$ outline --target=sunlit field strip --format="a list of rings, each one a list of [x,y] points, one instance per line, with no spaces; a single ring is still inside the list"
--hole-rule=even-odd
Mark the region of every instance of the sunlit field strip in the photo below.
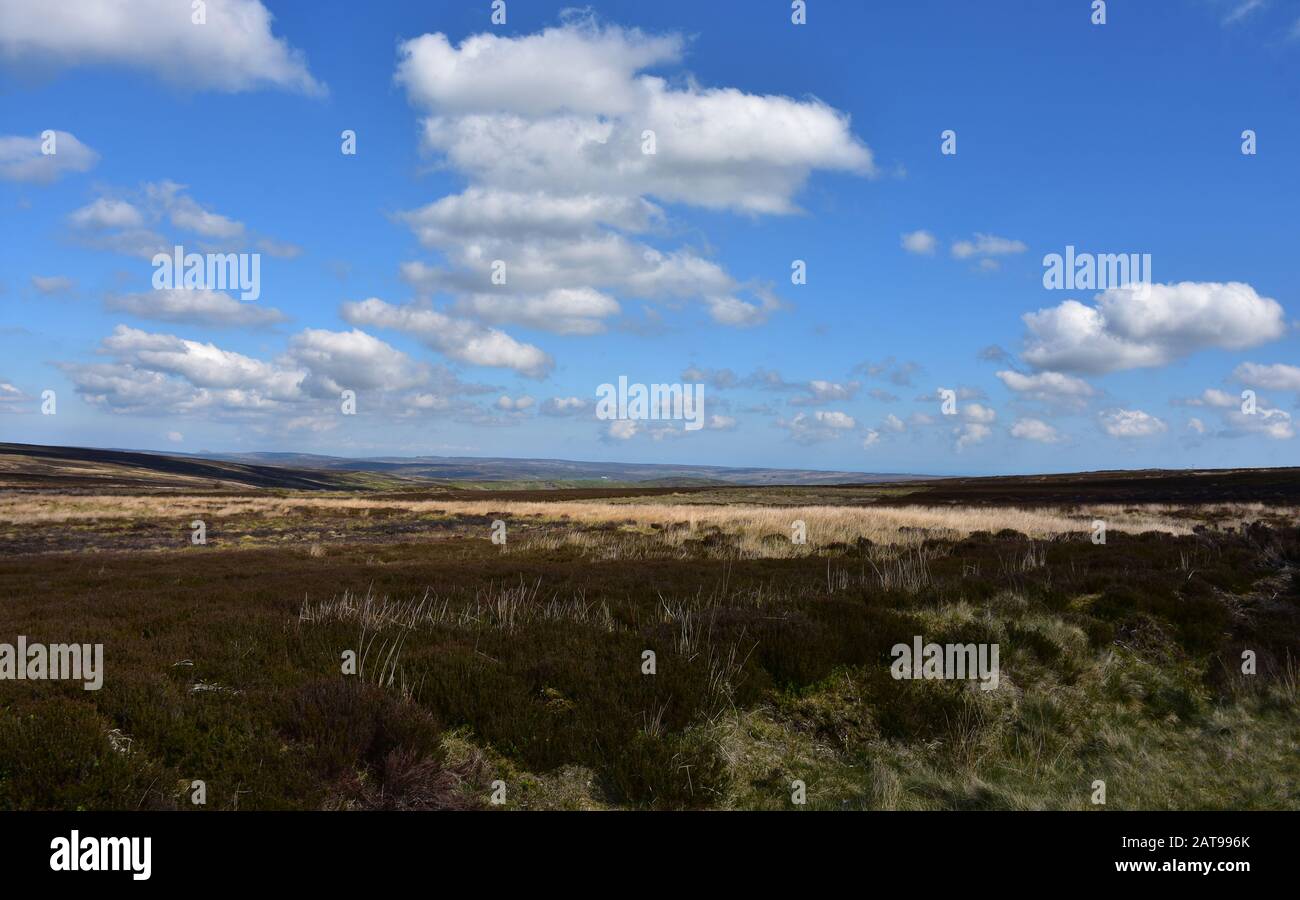
[[[405,500],[308,496],[282,497],[140,496],[84,496],[60,494],[12,494],[0,498],[0,522],[12,525],[204,516],[216,519],[241,516],[292,517],[316,511],[348,511],[364,516],[375,510],[430,517],[463,516],[529,517],[593,527],[612,525],[667,529],[669,535],[712,528],[749,538],[789,534],[796,519],[806,524],[808,543],[814,546],[865,539],[880,543],[911,543],[924,537],[962,538],[974,532],[1012,529],[1034,538],[1089,532],[1095,519],[1105,520],[1107,530],[1134,533],[1155,531],[1176,535],[1190,534],[1195,522],[1208,520],[1229,528],[1261,515],[1295,521],[1300,510],[1259,504],[1176,505],[1158,504],[1135,506],[1099,504],[1073,508],[886,506],[854,507],[821,505],[770,507],[755,505],[701,505],[670,502],[611,503],[582,501],[440,500]]]

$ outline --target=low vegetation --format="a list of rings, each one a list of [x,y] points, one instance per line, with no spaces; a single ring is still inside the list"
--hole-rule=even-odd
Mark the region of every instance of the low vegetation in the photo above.
[[[102,691],[58,681],[0,681],[0,808],[329,808],[1092,809],[1100,780],[1107,808],[1300,808],[1300,720],[1296,705],[1300,626],[1300,531],[1293,508],[1255,504],[1042,506],[1018,508],[801,504],[783,488],[779,504],[761,506],[761,490],[745,489],[745,504],[670,493],[600,501],[448,500],[311,494],[143,495],[11,494],[0,496],[0,640],[104,643],[106,672]],[[927,642],[998,645],[1001,675],[995,691],[964,680],[895,680],[890,648],[918,636]],[[208,544],[190,544],[190,519],[206,519]],[[491,543],[493,521],[506,522],[506,544]],[[807,543],[791,541],[793,520],[806,522]],[[1107,522],[1105,544],[1093,542],[1095,518]],[[206,804],[191,802],[201,780]]]

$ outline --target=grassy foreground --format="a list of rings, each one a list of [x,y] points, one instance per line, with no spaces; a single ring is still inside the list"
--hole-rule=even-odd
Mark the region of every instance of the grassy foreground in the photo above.
[[[193,499],[117,498],[96,508],[94,498],[26,495],[0,515],[0,640],[104,643],[106,672],[102,691],[67,682],[0,681],[0,808],[115,809],[394,808],[1095,809],[1096,781],[1105,782],[1105,808],[1300,808],[1300,737],[1295,660],[1300,650],[1300,532],[1290,511],[1215,508],[1001,511],[922,510],[846,508],[811,517],[807,545],[792,545],[789,526],[801,508],[734,513],[714,504],[693,515],[674,504],[578,506],[348,501]],[[926,641],[999,645],[999,688],[982,692],[974,682],[894,680],[889,648],[919,635]],[[1116,523],[1103,546],[1091,542],[1087,524],[1100,513]],[[190,516],[209,517],[209,545],[188,545]],[[509,526],[505,547],[488,540],[496,518]],[[344,652],[355,651],[358,673],[342,674]],[[1242,652],[1254,652],[1256,674],[1242,674]],[[194,781],[205,783],[205,805],[192,803]],[[643,673],[645,650],[655,653],[655,674]],[[806,804],[792,803],[796,780],[805,786]],[[1029,531],[996,530],[998,519]]]

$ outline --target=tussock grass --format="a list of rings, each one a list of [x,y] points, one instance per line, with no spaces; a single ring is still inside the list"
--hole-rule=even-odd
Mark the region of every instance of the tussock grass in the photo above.
[[[540,582],[522,583],[511,586],[492,586],[474,591],[472,596],[440,596],[427,589],[419,598],[404,600],[376,596],[371,589],[360,595],[347,591],[334,597],[315,602],[305,599],[299,614],[299,622],[354,622],[367,633],[394,627],[408,630],[424,627],[482,627],[499,629],[508,633],[527,623],[544,622],[566,622],[613,630],[615,625],[607,603],[591,601],[580,595],[562,599],[557,595],[540,598]]]
[[[598,558],[627,545],[610,542],[601,530],[608,527],[652,535],[657,551],[681,549],[714,533],[735,536],[734,551],[742,557],[795,557],[823,548],[862,542],[914,546],[930,538],[957,540],[982,531],[995,532],[1009,529],[1037,539],[1090,533],[1094,519],[1106,520],[1108,531],[1126,533],[1157,532],[1173,535],[1190,534],[1193,524],[1187,508],[1164,505],[1028,509],[975,507],[879,506],[708,506],[654,501],[662,498],[638,498],[638,502],[547,501],[410,501],[315,495],[226,497],[218,496],[107,496],[44,494],[0,494],[0,523],[13,526],[66,524],[82,526],[136,519],[188,521],[198,517],[210,523],[230,519],[295,522],[326,514],[367,519],[377,516],[433,521],[463,518],[518,522],[533,520],[566,527],[564,533],[551,532],[533,539],[537,548],[575,546]],[[1213,509],[1213,519],[1221,528],[1244,525],[1254,511],[1252,504]],[[806,544],[795,544],[791,537],[796,520],[806,524]],[[1294,516],[1296,511],[1273,510],[1273,514]]]

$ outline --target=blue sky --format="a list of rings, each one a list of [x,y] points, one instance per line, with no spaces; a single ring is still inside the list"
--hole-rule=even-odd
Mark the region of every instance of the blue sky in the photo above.
[[[491,2],[208,2],[200,25],[185,1],[45,4],[0,0],[0,440],[182,451],[292,450],[343,455],[481,455],[973,474],[1144,467],[1295,465],[1300,397],[1300,299],[1294,219],[1300,188],[1300,3],[1266,0],[1111,1],[1099,26],[1087,1],[849,3],[809,0],[806,25],[793,25],[788,2],[507,3],[505,24],[493,25]],[[679,421],[610,422],[595,418],[596,389],[623,376],[637,383],[704,382],[706,427],[688,432]],[[181,244],[190,252],[259,253],[261,294],[153,290],[152,253]],[[1148,288],[1046,290],[1043,257],[1070,247],[1093,254],[1150,254]],[[341,391],[355,391],[357,414],[342,414]],[[44,390],[56,394],[56,415],[39,413]],[[343,130],[356,132],[356,155],[341,152]],[[806,284],[791,283],[793,260],[806,262]],[[506,284],[490,282],[492,261],[505,262]],[[956,132],[956,154],[941,153],[943,131]],[[54,156],[41,153],[45,130],[57,135]],[[1256,133],[1256,153],[1242,153],[1244,130]]]

